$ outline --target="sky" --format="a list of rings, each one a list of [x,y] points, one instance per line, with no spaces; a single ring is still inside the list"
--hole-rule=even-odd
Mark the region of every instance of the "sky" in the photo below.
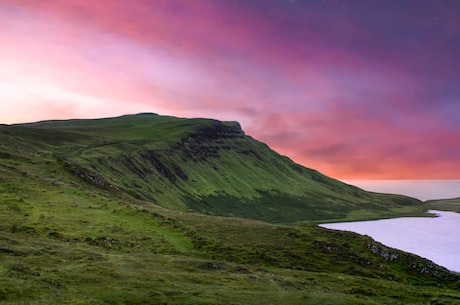
[[[245,132],[299,163],[338,179],[460,179],[460,1],[452,0],[196,0],[46,0],[0,0],[0,123],[9,124],[50,119],[99,118],[146,111],[183,117],[206,117],[240,122]]]

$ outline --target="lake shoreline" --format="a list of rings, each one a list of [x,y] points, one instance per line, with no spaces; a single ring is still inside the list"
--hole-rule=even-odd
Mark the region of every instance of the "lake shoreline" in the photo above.
[[[319,224],[318,226],[329,229],[354,232],[363,235],[367,235],[377,241],[387,246],[418,255],[430,260],[439,265],[444,267],[453,272],[460,273],[460,237],[456,232],[455,228],[460,228],[460,214],[456,212],[437,210],[426,210],[427,217],[403,217],[373,220]]]

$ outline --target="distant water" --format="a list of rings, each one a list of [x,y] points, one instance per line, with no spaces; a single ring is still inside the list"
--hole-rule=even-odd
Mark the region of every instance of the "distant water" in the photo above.
[[[460,180],[342,180],[343,182],[357,186],[365,190],[376,192],[399,194],[405,195],[422,200],[456,198],[460,197]]]
[[[428,211],[439,216],[434,218],[412,217],[408,217],[382,220],[339,223],[323,224],[319,226],[326,228],[345,231],[351,231],[360,234],[370,236],[375,240],[391,247],[415,254],[428,259],[455,272],[460,272],[460,234],[458,233],[460,228],[460,214],[455,212],[433,211]]]

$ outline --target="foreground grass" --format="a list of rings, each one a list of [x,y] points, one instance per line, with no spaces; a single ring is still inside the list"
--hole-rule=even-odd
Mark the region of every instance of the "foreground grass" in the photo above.
[[[428,264],[421,259],[398,252],[402,263],[386,261],[379,253],[375,254],[367,248],[368,244],[379,245],[368,239],[349,233],[333,232],[310,225],[298,226],[274,225],[258,221],[207,216],[195,213],[167,210],[143,201],[135,201],[123,195],[115,195],[74,180],[69,176],[59,176],[59,185],[35,175],[41,170],[33,167],[7,171],[2,166],[0,201],[0,304],[7,304],[435,304],[457,304],[460,300],[457,278],[440,269],[435,269],[442,277],[434,277],[421,273],[404,260],[419,264]]]
[[[459,294],[451,290],[405,285],[400,283],[340,274],[311,272],[257,267],[212,260],[204,260],[172,255],[163,255],[134,252],[130,253],[116,253],[79,247],[54,244],[43,245],[31,243],[33,249],[40,248],[43,254],[34,253],[20,261],[8,259],[4,262],[4,269],[1,280],[1,295],[3,304],[457,304],[460,299]]]
[[[263,264],[247,263],[238,264],[222,260],[198,258],[201,255],[181,254],[182,248],[174,248],[166,250],[177,254],[157,254],[140,246],[127,248],[110,246],[104,243],[96,244],[72,241],[56,240],[29,234],[5,233],[1,238],[2,257],[0,283],[0,303],[5,304],[457,304],[460,299],[460,292],[451,289],[407,284],[403,282],[328,272],[315,272],[272,267]]]

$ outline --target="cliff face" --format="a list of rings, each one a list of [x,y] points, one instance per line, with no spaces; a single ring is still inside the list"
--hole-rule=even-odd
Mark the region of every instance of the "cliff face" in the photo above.
[[[235,140],[244,138],[246,136],[237,122],[225,124],[219,121],[210,121],[209,123],[198,127],[188,133],[176,144],[172,146],[173,150],[180,152],[183,156],[185,161],[189,160],[198,161],[206,161],[213,158],[220,158],[219,151],[223,149],[238,149],[237,145],[229,145]]]

